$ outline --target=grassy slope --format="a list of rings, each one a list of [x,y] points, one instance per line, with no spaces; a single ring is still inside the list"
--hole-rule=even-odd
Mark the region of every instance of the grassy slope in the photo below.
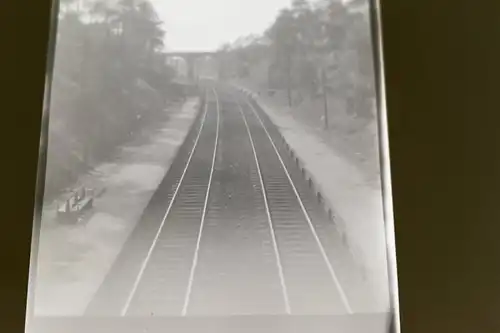
[[[378,154],[378,138],[376,118],[368,119],[356,118],[346,110],[346,96],[341,93],[331,93],[328,97],[328,106],[329,130],[324,130],[324,102],[322,97],[309,97],[307,93],[294,92],[294,105],[289,111],[292,115],[331,147],[333,151],[355,165],[364,175],[368,184],[375,187],[380,187],[380,170]],[[267,87],[266,83],[265,64],[252,68],[250,77],[241,80],[256,91],[261,92],[261,96],[272,105],[281,108],[288,108],[287,95],[285,91],[278,91],[272,96],[265,96]],[[375,113],[375,100],[373,97],[373,108],[371,112]],[[304,96],[301,100],[300,95]]]

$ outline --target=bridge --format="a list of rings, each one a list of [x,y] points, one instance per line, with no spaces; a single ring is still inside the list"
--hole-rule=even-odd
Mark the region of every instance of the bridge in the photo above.
[[[199,59],[207,57],[214,57],[219,52],[215,51],[172,51],[165,53],[167,58],[171,58],[176,57],[184,59],[186,61],[188,69],[188,77],[193,80],[195,76],[194,70],[195,66],[195,62]]]

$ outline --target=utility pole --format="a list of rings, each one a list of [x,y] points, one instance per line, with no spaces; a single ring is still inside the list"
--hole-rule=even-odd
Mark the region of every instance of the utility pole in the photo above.
[[[328,131],[329,126],[328,117],[328,103],[326,83],[326,72],[323,66],[321,69],[321,80],[322,92],[324,104],[324,129]]]
[[[291,52],[288,52],[287,55],[287,90],[288,104],[290,108],[292,107],[291,80]]]

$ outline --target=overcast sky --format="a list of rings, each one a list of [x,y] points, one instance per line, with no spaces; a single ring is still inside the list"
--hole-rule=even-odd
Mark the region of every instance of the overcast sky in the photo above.
[[[169,50],[176,51],[208,51],[216,49],[223,43],[233,41],[239,37],[255,33],[261,33],[271,24],[278,13],[282,8],[290,6],[291,0],[152,0],[160,16],[165,23],[164,27],[167,31],[166,45]]]

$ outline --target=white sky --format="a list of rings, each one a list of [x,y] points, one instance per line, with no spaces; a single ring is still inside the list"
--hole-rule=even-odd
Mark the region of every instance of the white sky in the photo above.
[[[167,49],[173,51],[213,51],[226,42],[231,42],[240,37],[255,33],[262,33],[274,20],[280,10],[290,5],[291,0],[151,0],[164,23],[164,27],[167,31],[166,42]]]

